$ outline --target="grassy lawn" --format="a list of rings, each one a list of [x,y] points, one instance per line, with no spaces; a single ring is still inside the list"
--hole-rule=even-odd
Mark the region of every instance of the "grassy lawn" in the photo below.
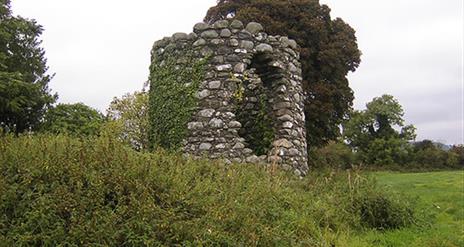
[[[434,246],[438,247],[455,246],[464,246],[464,171],[450,171],[448,172],[412,173],[399,173],[381,172],[375,173],[377,180],[380,184],[385,185],[391,189],[415,198],[417,198],[419,210],[429,217],[433,225],[422,227],[415,227],[393,231],[382,232],[372,231],[349,241],[349,246]]]

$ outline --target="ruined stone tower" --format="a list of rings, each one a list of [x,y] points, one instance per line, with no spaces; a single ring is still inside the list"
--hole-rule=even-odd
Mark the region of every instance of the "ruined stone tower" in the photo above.
[[[305,135],[305,118],[303,110],[303,97],[301,68],[298,50],[296,42],[285,37],[267,35],[260,24],[251,22],[246,27],[239,21],[222,20],[211,25],[203,23],[196,24],[192,34],[177,33],[172,36],[155,42],[152,52],[152,65],[163,66],[168,56],[176,58],[179,66],[190,66],[184,59],[188,54],[196,59],[206,61],[203,79],[199,85],[196,94],[198,102],[189,120],[186,124],[187,131],[182,143],[182,150],[191,155],[222,159],[230,162],[275,163],[289,170],[294,170],[297,175],[304,175],[308,172],[307,157],[307,147]],[[190,84],[189,80],[181,83]]]

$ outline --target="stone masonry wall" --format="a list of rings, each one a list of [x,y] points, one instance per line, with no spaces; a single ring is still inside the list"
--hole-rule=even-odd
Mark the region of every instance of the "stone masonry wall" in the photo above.
[[[288,170],[293,169],[297,175],[304,175],[308,172],[303,103],[302,80],[298,49],[296,42],[285,37],[267,35],[260,24],[252,22],[245,27],[240,21],[221,20],[213,24],[199,23],[194,26],[194,32],[189,34],[179,33],[155,42],[152,52],[152,63],[162,65],[168,56],[175,56],[178,66],[189,66],[185,61],[186,53],[198,59],[209,59],[205,73],[205,80],[201,83],[198,93],[198,107],[188,125],[188,136],[184,142],[184,152],[196,156],[205,156],[211,158],[219,158],[231,162],[276,163]],[[271,121],[273,139],[266,153],[258,156],[246,137],[252,134],[246,131],[253,127],[253,122],[247,120],[246,115],[252,117],[262,112],[264,108],[267,121]],[[242,116],[239,121],[237,115]],[[262,104],[266,105],[263,109]]]

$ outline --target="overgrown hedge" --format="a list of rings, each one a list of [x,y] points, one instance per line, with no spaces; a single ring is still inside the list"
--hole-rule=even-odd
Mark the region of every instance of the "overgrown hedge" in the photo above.
[[[309,149],[309,163],[311,167],[319,169],[349,169],[353,167],[358,167],[367,170],[375,171],[386,170],[414,172],[419,172],[441,170],[458,170],[464,168],[464,148],[461,146],[455,146],[451,149],[446,151],[436,146],[430,141],[423,141],[427,143],[430,142],[427,146],[414,145],[408,144],[401,150],[388,148],[383,139],[379,139],[379,141],[374,142],[367,153],[361,151],[355,152],[346,144],[340,141],[336,142],[329,142],[325,147]],[[375,161],[369,164],[369,160]]]
[[[104,135],[96,139],[77,139],[64,136],[42,136],[0,137],[0,244],[6,246],[199,246],[332,246],[344,246],[336,240],[341,236],[368,228],[384,229],[401,227],[416,221],[409,204],[378,187],[370,180],[356,173],[330,173],[309,176],[301,180],[274,167],[267,168],[255,165],[239,165],[225,166],[218,162],[185,160],[182,156],[163,152],[151,153],[138,152]],[[379,222],[380,215],[384,220]]]

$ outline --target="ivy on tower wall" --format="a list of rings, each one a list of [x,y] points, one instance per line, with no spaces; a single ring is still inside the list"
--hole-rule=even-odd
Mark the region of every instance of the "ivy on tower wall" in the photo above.
[[[149,113],[150,123],[151,122],[149,139],[151,148],[159,147],[172,150],[176,150],[180,148],[187,134],[187,124],[191,118],[198,102],[196,94],[198,90],[199,84],[203,79],[206,60],[194,60],[192,56],[187,54],[181,62],[173,57],[167,57],[161,64],[153,63],[150,69]],[[182,66],[182,64],[189,64],[189,66]]]

